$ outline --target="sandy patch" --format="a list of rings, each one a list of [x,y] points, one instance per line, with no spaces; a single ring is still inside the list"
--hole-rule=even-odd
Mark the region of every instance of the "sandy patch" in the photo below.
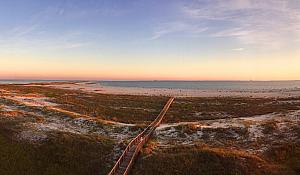
[[[47,135],[46,134],[42,132],[39,132],[27,130],[26,131],[22,131],[22,132],[18,134],[17,138],[20,140],[24,140],[28,141],[32,143],[38,143],[43,141],[47,139]]]
[[[17,108],[13,106],[9,106],[2,104],[0,104],[0,111],[5,112],[10,112],[17,111]]]
[[[157,128],[155,133],[158,143],[158,147],[161,148],[171,147],[175,145],[194,145],[199,142],[215,146],[229,146],[240,147],[240,149],[244,149],[250,151],[260,153],[264,151],[267,145],[270,145],[274,142],[279,143],[277,142],[296,141],[298,133],[292,129],[300,125],[300,110],[283,113],[272,113],[264,115],[249,117],[210,120],[202,120],[198,122],[190,122],[168,123],[163,124]],[[264,144],[265,146],[256,145],[258,140],[260,144]]]
[[[80,83],[65,83],[57,84],[50,84],[52,83],[41,85],[24,85],[27,86],[43,86],[56,88],[61,89],[81,90],[88,92],[109,94],[132,95],[139,95],[158,96],[162,95],[166,96],[183,97],[263,97],[261,98],[268,97],[300,97],[300,89],[289,89],[267,90],[211,90],[189,89],[182,89],[160,88],[146,88],[124,87],[120,87],[104,86],[100,84],[82,82]]]
[[[16,101],[27,106],[43,107],[50,106],[57,106],[57,104],[47,101],[50,99],[46,97],[42,97],[35,95],[17,95],[15,96],[4,96],[4,98],[11,100]]]

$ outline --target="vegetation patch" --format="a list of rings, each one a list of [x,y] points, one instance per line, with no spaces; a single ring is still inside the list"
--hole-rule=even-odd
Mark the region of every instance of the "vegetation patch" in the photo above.
[[[156,118],[159,113],[168,99],[167,97],[159,96],[142,96],[120,95],[103,94],[93,93],[84,92],[79,90],[75,90],[57,89],[48,87],[30,86],[17,85],[0,85],[0,88],[10,92],[17,92],[18,95],[33,94],[39,94],[49,98],[51,103],[59,104],[59,107],[65,110],[74,112],[80,114],[102,119],[130,123],[142,123],[146,122],[148,123]]]
[[[265,154],[265,156],[269,158],[272,161],[285,165],[290,171],[291,172],[295,174],[300,174],[300,143],[299,141],[296,143],[287,143],[283,145],[274,145],[267,150]]]
[[[0,131],[0,174],[11,175],[76,175],[89,174],[93,175],[106,174],[109,170],[112,163],[110,159],[110,154],[112,151],[113,142],[108,139],[103,137],[94,137],[67,133],[55,132],[48,134],[47,140],[40,144],[30,144],[29,142],[16,140],[13,137],[14,133],[17,128],[16,123],[10,122],[1,122]]]
[[[262,115],[277,112],[285,112],[291,110],[296,110],[300,109],[300,103],[299,98],[291,98],[293,99],[285,98],[280,99],[274,98],[257,98],[241,97],[237,98],[231,97],[195,97],[191,98],[176,98],[176,99],[169,110],[165,119],[165,122],[174,122],[195,121],[213,119],[217,119],[237,117],[249,117],[257,115]],[[290,103],[286,103],[287,100]]]
[[[149,155],[145,153],[141,155],[134,167],[132,173],[134,175],[142,174],[147,175],[159,174],[162,175],[196,175],[203,174],[201,175],[228,174],[239,174],[243,175],[258,174],[280,174],[286,171],[279,166],[270,164],[258,157],[245,152],[242,152],[219,148],[212,148],[203,146],[201,147],[178,147],[166,149],[161,151],[154,154]]]

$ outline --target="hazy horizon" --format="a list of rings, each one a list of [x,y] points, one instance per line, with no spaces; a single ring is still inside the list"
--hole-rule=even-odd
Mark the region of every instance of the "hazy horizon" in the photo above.
[[[142,81],[149,82],[153,81],[164,82],[169,82],[167,81],[174,82],[275,82],[294,81],[300,81],[300,80],[294,79],[296,80],[193,80],[175,79],[134,79],[1,79],[0,77],[0,82],[3,81],[63,81],[86,81],[96,82],[103,81],[119,81],[138,82],[144,82]]]

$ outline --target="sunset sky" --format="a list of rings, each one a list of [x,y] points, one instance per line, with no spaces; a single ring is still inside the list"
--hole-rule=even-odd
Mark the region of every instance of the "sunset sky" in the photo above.
[[[3,0],[0,3],[0,79],[77,79],[122,80],[151,80],[155,79],[174,80],[300,80],[300,1],[295,0],[154,0]]]

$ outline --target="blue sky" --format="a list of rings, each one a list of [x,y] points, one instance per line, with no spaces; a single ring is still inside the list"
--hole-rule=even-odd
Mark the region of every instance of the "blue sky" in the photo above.
[[[194,80],[219,79],[247,80],[300,79],[300,72],[295,65],[300,63],[300,1],[294,0],[200,0],[191,1],[169,0],[117,0],[42,0],[8,0],[0,2],[0,78],[12,78],[99,79],[190,79]],[[279,68],[282,73],[278,73]]]

